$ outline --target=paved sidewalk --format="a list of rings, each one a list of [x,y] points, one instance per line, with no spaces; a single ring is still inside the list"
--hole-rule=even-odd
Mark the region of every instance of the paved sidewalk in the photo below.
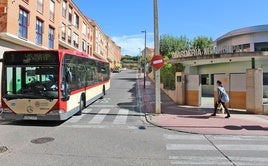
[[[154,113],[155,111],[155,87],[153,82],[147,77],[146,80],[146,85],[144,90],[144,79],[139,77],[139,85],[144,105],[144,111],[146,114],[146,118],[148,122],[152,124],[160,127],[183,132],[201,134],[220,134],[243,135],[268,135],[268,115],[261,115],[249,114],[242,110],[243,111],[234,110],[230,109],[231,117],[227,119],[225,118],[226,114],[217,114],[217,116],[209,116],[213,112],[213,108],[204,108],[185,106],[181,106],[177,105],[161,90],[161,114],[158,115]]]

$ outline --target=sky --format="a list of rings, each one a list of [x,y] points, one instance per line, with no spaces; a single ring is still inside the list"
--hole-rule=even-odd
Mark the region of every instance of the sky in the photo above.
[[[159,35],[170,35],[175,37],[186,36],[189,40],[193,40],[194,38],[199,36],[210,37],[214,40],[227,33],[233,30],[251,26],[268,24],[268,0],[158,0],[158,13]],[[112,39],[117,45],[121,47],[121,55],[127,55],[138,56],[145,46],[145,33],[140,32],[146,30],[146,43],[147,47],[154,48],[154,25],[153,0],[73,0],[73,1],[83,14],[96,21],[102,31]]]

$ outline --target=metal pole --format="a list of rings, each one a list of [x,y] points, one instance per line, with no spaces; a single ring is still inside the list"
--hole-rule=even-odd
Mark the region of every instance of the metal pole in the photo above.
[[[154,52],[155,54],[153,55],[160,55],[159,40],[159,35],[158,18],[158,1],[156,0],[154,0]],[[161,101],[160,78],[160,69],[159,69],[155,71],[155,112],[156,114],[160,114],[161,112]]]

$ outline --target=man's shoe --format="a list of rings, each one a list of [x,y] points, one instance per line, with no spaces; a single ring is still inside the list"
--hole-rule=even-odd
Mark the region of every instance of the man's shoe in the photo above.
[[[228,115],[224,118],[229,118],[231,116],[229,115]]]

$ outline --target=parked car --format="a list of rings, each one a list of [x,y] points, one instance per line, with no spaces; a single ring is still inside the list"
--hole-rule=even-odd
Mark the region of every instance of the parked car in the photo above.
[[[113,71],[113,73],[119,73],[120,71],[120,69],[118,68],[114,68]]]

